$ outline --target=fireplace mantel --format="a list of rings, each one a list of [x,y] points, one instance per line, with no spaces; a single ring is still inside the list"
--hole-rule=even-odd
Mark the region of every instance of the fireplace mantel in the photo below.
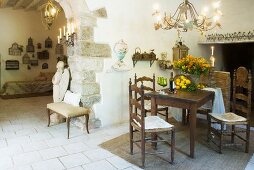
[[[254,43],[254,40],[249,40],[247,41],[216,41],[212,42],[208,41],[210,42],[204,41],[199,41],[198,44],[203,45],[212,45],[215,44],[213,45],[219,44],[217,45],[224,44],[237,44],[250,43]]]

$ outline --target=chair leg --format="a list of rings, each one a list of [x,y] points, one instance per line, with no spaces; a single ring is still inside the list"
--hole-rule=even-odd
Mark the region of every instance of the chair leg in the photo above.
[[[211,130],[211,118],[207,113],[208,127],[207,138],[207,142],[210,142]]]
[[[69,136],[70,126],[70,118],[68,118],[66,119],[67,125],[67,137],[69,140]]]
[[[223,130],[224,126],[222,122],[221,125],[220,129],[221,127],[220,132],[219,139],[220,137],[219,146],[219,152],[221,155],[222,151],[222,144],[223,134]]]
[[[129,126],[130,140],[130,154],[133,155],[133,127],[130,122]]]
[[[89,133],[88,126],[89,118],[89,114],[85,114],[86,122],[86,128],[88,135]]]
[[[171,161],[172,165],[174,161],[174,157],[175,145],[175,129],[173,128],[171,132]]]
[[[235,129],[235,125],[232,125],[231,134],[231,143],[234,143],[234,135]]]
[[[145,163],[145,133],[143,129],[141,132],[141,153],[142,163],[142,167],[144,167]]]
[[[186,109],[182,109],[182,124],[185,125],[186,123]]]
[[[250,130],[250,125],[249,122],[246,126],[246,141],[245,152],[248,153],[249,151],[249,144]]]
[[[47,125],[49,128],[50,124],[50,109],[47,109],[48,121],[48,125]]]
[[[166,110],[165,117],[165,121],[168,122],[168,113],[169,115],[168,111],[168,107],[166,107],[165,112]]]

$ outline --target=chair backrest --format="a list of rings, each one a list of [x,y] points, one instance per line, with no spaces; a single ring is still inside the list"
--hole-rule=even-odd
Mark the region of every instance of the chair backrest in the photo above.
[[[130,123],[134,124],[139,125],[140,128],[144,127],[144,119],[145,115],[144,102],[144,87],[141,83],[141,87],[140,88],[136,85],[138,84],[132,84],[131,80],[130,78],[129,85],[129,109],[130,119]],[[140,100],[139,100],[134,96],[137,94],[141,95],[140,96]],[[140,117],[138,114],[137,110],[140,111]]]
[[[237,114],[239,114],[249,119],[250,118],[251,110],[251,100],[252,84],[252,80],[251,73],[250,69],[249,71],[244,67],[240,67],[236,70],[234,70],[233,83],[233,100],[232,111]]]
[[[137,78],[136,72],[135,74],[135,84],[139,85],[139,83],[142,83],[145,91],[155,91],[155,74],[153,74],[153,78],[148,77],[144,76]],[[152,87],[150,87],[146,85],[143,85],[148,83],[150,83],[148,82],[152,83]]]
[[[134,82],[137,86],[141,86],[141,85],[143,86],[143,90],[146,92],[153,91],[155,91],[155,74],[153,74],[153,78],[147,77],[148,76],[144,76],[137,78],[136,72],[135,74]],[[135,95],[136,99],[140,100],[140,95],[139,98],[137,92]],[[144,100],[149,100],[152,98],[148,97],[144,97]],[[152,87],[151,87],[147,85],[152,84]]]

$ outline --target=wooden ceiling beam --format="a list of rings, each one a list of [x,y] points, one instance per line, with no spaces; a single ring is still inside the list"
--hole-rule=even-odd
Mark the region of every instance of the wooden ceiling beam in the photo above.
[[[25,10],[29,10],[38,5],[40,1],[41,0],[33,0],[25,9]]]
[[[1,8],[5,8],[9,0],[2,0],[1,3]]]
[[[14,5],[13,9],[19,9],[22,5],[25,0],[18,0],[16,4]]]

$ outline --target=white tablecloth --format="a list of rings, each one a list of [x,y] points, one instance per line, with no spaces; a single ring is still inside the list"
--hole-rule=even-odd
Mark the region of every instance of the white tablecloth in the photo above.
[[[221,88],[204,88],[203,90],[211,91],[215,92],[215,97],[213,103],[209,102],[203,106],[201,106],[207,108],[211,108],[211,104],[212,106],[212,113],[220,114],[224,114],[225,112],[225,110],[223,98]],[[214,128],[219,129],[220,129],[220,125],[212,125]]]

